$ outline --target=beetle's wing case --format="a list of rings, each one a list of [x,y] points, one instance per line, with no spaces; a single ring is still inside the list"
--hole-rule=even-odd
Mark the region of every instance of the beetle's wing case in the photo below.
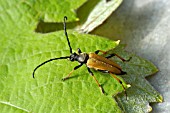
[[[96,69],[97,70],[106,70],[116,74],[121,74],[121,67],[116,63],[111,60],[108,59],[102,56],[100,56],[94,53],[89,53],[89,59],[88,59],[86,64],[87,66],[87,67]]]

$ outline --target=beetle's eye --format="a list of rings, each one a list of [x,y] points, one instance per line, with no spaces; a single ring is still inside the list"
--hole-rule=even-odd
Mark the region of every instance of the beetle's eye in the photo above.
[[[70,61],[75,61],[77,59],[77,55],[78,54],[74,53],[70,55]]]
[[[71,54],[70,57],[70,61],[74,61],[74,59],[75,55],[73,54]]]

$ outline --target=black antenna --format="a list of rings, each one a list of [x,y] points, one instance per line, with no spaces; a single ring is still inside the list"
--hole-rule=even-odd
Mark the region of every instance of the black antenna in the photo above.
[[[34,79],[35,77],[34,74],[35,76],[35,71],[40,67],[45,64],[54,60],[62,59],[66,59],[71,57],[69,56],[65,56],[67,57],[62,57],[50,59],[42,63],[35,68],[32,74]]]
[[[70,53],[72,53],[72,50],[69,40],[66,29],[66,22],[67,18],[68,17],[64,16],[64,24],[63,22],[64,26],[65,36],[66,36],[68,44],[70,49]]]
[[[65,59],[70,58],[70,56],[64,56],[66,57],[53,58],[46,61],[37,66],[34,70],[32,74],[34,79],[35,75],[34,77],[35,74],[35,71],[40,67],[45,64],[54,60]],[[70,49],[70,53],[72,53],[72,49],[70,45],[70,44],[67,33],[66,28],[66,23],[67,17],[65,15],[64,20],[64,27],[65,35],[67,39],[68,44]]]

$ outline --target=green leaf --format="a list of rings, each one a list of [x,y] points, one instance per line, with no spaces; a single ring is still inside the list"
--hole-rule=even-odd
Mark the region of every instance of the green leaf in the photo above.
[[[63,22],[63,18],[64,16],[68,16],[69,17],[69,21],[75,21],[79,20],[76,14],[76,11],[74,11],[84,3],[87,1],[85,0],[70,0],[72,1],[66,0],[61,0],[63,1],[59,0],[37,0],[35,1],[25,1],[25,3],[31,7],[31,8],[37,12],[39,18],[45,22]]]
[[[115,53],[122,56],[127,60],[130,60],[128,61],[123,63],[117,58],[116,57],[112,58],[112,60],[117,61],[121,66],[123,70],[123,71],[127,72],[127,74],[128,76],[125,75],[121,77],[127,82],[125,83],[128,83],[132,86],[128,89],[127,90],[128,100],[125,101],[124,95],[120,94],[117,97],[116,95],[116,99],[119,105],[122,109],[125,112],[130,113],[128,112],[135,113],[143,113],[152,111],[152,107],[148,104],[150,103],[157,102],[162,102],[163,98],[148,82],[145,78],[146,77],[149,75],[151,75],[157,72],[158,70],[152,63],[148,61],[133,54],[128,53],[122,49],[124,49],[124,47],[123,45],[119,45],[114,49],[109,50],[108,53],[108,54],[113,53]]]
[[[0,108],[2,113],[25,112],[53,112],[95,112],[99,113],[108,112],[120,113],[124,110],[130,111],[130,107],[136,110],[146,108],[146,104],[141,103],[158,102],[161,100],[160,96],[144,79],[145,76],[156,72],[154,67],[151,65],[152,69],[143,69],[144,74],[140,73],[136,74],[136,71],[130,71],[134,68],[126,68],[128,64],[132,67],[128,62],[124,63],[117,59],[116,62],[120,63],[124,70],[131,74],[119,77],[123,82],[123,86],[127,83],[131,84],[131,88],[127,89],[128,97],[134,101],[125,100],[125,96],[123,92],[118,99],[120,104],[120,108],[116,102],[111,96],[123,91],[121,84],[109,75],[93,71],[96,77],[106,91],[107,95],[103,95],[93,79],[89,74],[85,66],[76,71],[72,74],[72,78],[64,82],[60,80],[66,76],[77,64],[77,62],[73,63],[66,60],[62,60],[54,61],[43,66],[38,69],[35,74],[35,79],[32,78],[32,72],[37,65],[48,59],[63,56],[69,55],[69,49],[63,31],[47,34],[39,34],[34,32],[40,16],[47,13],[41,13],[38,10],[38,5],[32,1],[1,1],[2,4],[0,8],[1,10],[0,23],[0,44],[1,42],[0,51],[0,102]],[[73,50],[74,52],[80,47],[83,52],[93,52],[98,49],[107,50],[115,47],[119,44],[101,37],[83,34],[73,31],[69,31],[68,33]],[[143,60],[133,56],[129,62],[133,64],[137,64],[138,68],[140,68],[138,60],[141,61],[143,66],[146,62],[142,62]],[[138,97],[141,97],[140,107],[136,108],[134,104],[126,104],[129,103],[134,103]],[[127,58],[127,60],[130,56],[121,54],[123,58]],[[141,90],[140,86],[147,86],[145,88]],[[44,12],[45,8],[39,8]],[[118,52],[124,52],[121,48]],[[64,4],[63,9],[67,8]],[[54,16],[50,21],[57,17]],[[44,1],[41,5],[46,4]],[[58,18],[58,22],[60,20],[62,18]],[[141,95],[137,95],[140,91]],[[137,87],[139,91],[136,91]]]
[[[21,35],[10,43],[5,45],[7,47],[1,56],[2,61],[0,67],[3,71],[1,73],[1,85],[1,89],[0,98],[1,108],[5,111],[12,108],[11,112],[15,111],[15,109],[22,110],[26,112],[64,112],[73,111],[78,112],[82,111],[93,112],[105,112],[109,110],[111,112],[120,112],[120,110],[116,103],[112,98],[112,96],[106,96],[101,94],[100,90],[96,84],[92,77],[90,77],[85,67],[75,72],[73,75],[74,78],[64,82],[60,80],[68,74],[77,63],[72,64],[66,60],[56,61],[45,65],[39,69],[36,73],[35,79],[32,78],[32,71],[37,65],[45,60],[55,57],[57,57],[69,55],[68,47],[64,36],[63,31],[61,32],[53,33],[46,35],[33,34]],[[118,44],[111,41],[94,36],[89,35],[85,35],[79,34],[75,32],[68,32],[73,49],[74,48],[82,47],[82,51],[93,51],[99,48],[108,48],[116,46]],[[111,87],[115,90],[114,86],[117,86],[117,89],[122,90],[120,85],[117,83]],[[99,74],[96,74],[96,77],[99,78]],[[2,46],[1,50],[6,47]],[[82,45],[86,44],[86,46]],[[72,50],[76,51],[75,49]]]
[[[78,4],[76,0],[75,3],[72,2],[68,3],[68,2],[64,2],[56,8],[61,7],[61,10],[60,8],[58,9],[62,11],[57,11],[56,9],[48,11],[49,7],[54,6],[54,3],[52,6],[51,4],[45,5],[43,3],[43,7],[39,6],[39,3],[33,4],[36,5],[37,5],[37,10],[39,11],[40,15],[39,17],[41,20],[38,25],[36,31],[37,32],[46,33],[63,29],[62,25],[64,25],[60,22],[62,22],[64,16],[68,16],[69,20],[67,20],[71,23],[68,23],[68,28],[73,28],[80,31],[88,33],[89,32],[90,32],[96,28],[104,22],[115,10],[119,7],[123,0],[89,0],[79,7],[75,6],[70,10],[72,11],[76,9],[76,13],[78,14],[71,14],[74,12],[66,11],[69,9],[65,9],[62,7],[64,7],[67,5],[72,6],[73,4]],[[80,4],[84,2],[84,1],[80,2],[78,3]],[[64,4],[66,3],[66,5]],[[33,6],[32,4],[31,6]],[[68,8],[70,8],[69,6]]]

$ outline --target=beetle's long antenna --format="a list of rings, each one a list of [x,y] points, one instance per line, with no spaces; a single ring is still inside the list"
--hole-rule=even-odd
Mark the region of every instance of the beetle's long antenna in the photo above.
[[[68,17],[64,16],[64,24],[63,22],[64,26],[65,36],[66,36],[68,44],[70,49],[70,53],[72,53],[72,50],[69,40],[66,29],[66,22],[67,18]]]
[[[32,74],[34,79],[35,77],[34,74],[35,76],[35,71],[40,67],[45,64],[54,60],[65,59],[70,58],[70,56],[65,56],[67,57],[62,57],[50,59],[42,63],[35,68]]]

